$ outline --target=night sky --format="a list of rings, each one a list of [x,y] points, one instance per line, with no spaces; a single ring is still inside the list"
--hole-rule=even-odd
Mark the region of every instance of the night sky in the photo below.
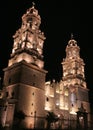
[[[62,67],[61,63],[63,59],[64,57],[65,59],[65,49],[67,44],[70,39],[71,33],[73,33],[74,38],[77,42],[77,43],[80,48],[80,55],[83,59],[85,63],[85,76],[87,84],[88,89],[89,88],[90,99],[91,103],[93,99],[93,59],[93,53],[92,42],[93,38],[92,29],[93,25],[91,21],[92,21],[92,14],[93,10],[91,7],[91,3],[83,2],[81,4],[81,0],[76,1],[74,0],[73,1],[69,0],[63,0],[57,1],[59,0],[53,0],[53,2],[50,1],[52,0],[35,0],[35,7],[38,11],[40,16],[41,16],[41,23],[40,30],[44,32],[46,39],[44,43],[44,47],[43,52],[45,65],[44,67],[48,72],[47,76],[46,77],[46,81],[49,80],[56,79],[54,80],[59,81],[62,77]],[[21,18],[24,13],[26,13],[26,10],[32,6],[32,0],[7,0],[7,1],[0,3],[0,76],[3,77],[3,73],[2,69],[6,67],[7,67],[8,61],[9,58],[12,50],[13,42],[13,37],[12,37],[15,33],[21,26]]]

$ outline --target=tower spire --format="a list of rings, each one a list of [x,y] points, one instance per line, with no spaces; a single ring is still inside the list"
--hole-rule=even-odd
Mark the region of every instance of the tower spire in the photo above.
[[[71,41],[73,38],[73,33],[71,33]]]
[[[19,60],[20,58],[20,61],[24,60],[28,63],[31,64],[31,63],[39,67],[39,68],[43,68],[44,64],[43,57],[43,46],[45,38],[44,33],[40,31],[41,18],[39,14],[38,15],[38,10],[34,8],[35,3],[33,1],[32,3],[32,7],[28,9],[27,10],[25,14],[23,14],[22,19],[22,23],[20,28],[18,29],[13,37],[14,39],[14,43],[12,51],[11,58],[9,62],[9,66],[17,62],[19,62],[18,58]],[[23,56],[24,54],[25,52],[25,57]],[[12,59],[16,59],[15,61]]]
[[[32,3],[32,7],[34,8],[35,4],[34,0]]]

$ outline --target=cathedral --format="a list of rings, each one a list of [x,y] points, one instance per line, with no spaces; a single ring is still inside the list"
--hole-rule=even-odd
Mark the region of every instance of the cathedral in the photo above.
[[[26,13],[22,17],[22,23],[20,28],[16,32],[13,37],[14,41],[7,67],[3,69],[4,75],[2,86],[2,90],[0,90],[0,124],[4,127],[10,127],[15,124],[19,123],[17,118],[20,118],[19,115],[21,115],[21,119],[20,126],[23,128],[31,129],[32,128],[46,128],[46,122],[45,118],[48,112],[52,112],[56,115],[61,119],[68,120],[72,120],[79,121],[82,125],[85,120],[90,122],[90,106],[88,93],[89,91],[85,80],[84,69],[85,64],[83,60],[80,56],[80,49],[76,41],[71,34],[71,38],[68,42],[66,48],[66,56],[61,63],[63,72],[62,71],[62,76],[61,80],[57,83],[53,78],[53,81],[46,81],[46,75],[48,72],[44,69],[43,52],[43,47],[45,39],[44,32],[40,31],[41,18],[34,4],[33,4],[31,8],[27,9]],[[61,128],[68,126],[69,123],[65,122],[61,123]],[[86,119],[84,118],[86,114]]]

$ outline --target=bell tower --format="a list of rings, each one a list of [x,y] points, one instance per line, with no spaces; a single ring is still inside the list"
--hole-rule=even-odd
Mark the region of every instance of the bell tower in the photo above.
[[[69,90],[69,110],[70,114],[71,114],[75,115],[78,110],[81,106],[82,103],[87,113],[90,113],[90,107],[88,94],[89,90],[88,91],[87,85],[85,79],[84,68],[85,64],[82,58],[80,58],[80,49],[78,45],[77,46],[77,42],[78,41],[74,40],[73,35],[71,35],[71,39],[68,41],[68,45],[66,47],[66,58],[64,58],[62,63],[63,71],[63,76],[62,78],[64,86],[68,88]]]
[[[44,34],[39,28],[41,23],[41,19],[38,13],[38,10],[35,9],[34,4],[33,4],[32,8],[28,9],[26,13],[22,17],[22,24],[20,29],[18,29],[13,37],[14,38],[14,42],[12,51],[11,58],[9,61],[9,66],[14,65],[12,64],[17,63],[23,60],[27,62],[28,63],[34,64],[35,65],[39,67],[39,68],[43,68],[44,65],[42,52],[43,52],[43,45],[45,38]]]
[[[31,8],[30,7],[22,17],[22,23],[21,27],[17,30],[14,36],[13,35],[14,41],[12,51],[8,64],[8,67],[4,69],[4,79],[3,83],[4,85],[3,89],[5,93],[4,96],[6,100],[6,109],[3,114],[4,120],[3,118],[4,125],[8,124],[9,126],[12,125],[12,124],[15,119],[13,116],[20,112],[24,114],[24,120],[20,123],[22,124],[18,124],[25,128],[32,128],[36,127],[41,128],[44,126],[40,125],[41,120],[45,115],[44,105],[45,99],[45,87],[44,89],[45,83],[45,79],[47,71],[43,70],[44,65],[43,56],[43,46],[45,38],[44,33],[40,31],[41,18],[39,14],[37,9],[35,9],[35,4],[33,4]],[[40,119],[36,117],[41,117]],[[16,101],[12,100],[15,99]]]

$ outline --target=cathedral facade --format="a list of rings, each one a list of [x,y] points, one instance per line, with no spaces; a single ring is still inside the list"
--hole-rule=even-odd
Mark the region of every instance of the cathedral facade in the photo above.
[[[43,51],[44,40],[46,39],[43,32],[40,30],[41,18],[39,14],[37,9],[35,9],[34,4],[33,4],[31,8],[30,7],[22,17],[22,24],[20,28],[18,29],[13,37],[14,41],[12,50],[9,61],[8,60],[8,65],[7,67],[3,69],[4,73],[3,86],[1,91],[0,92],[0,107],[1,105],[0,114],[0,122],[4,128],[6,126],[11,126],[14,124],[18,123],[18,122],[17,118],[20,114],[23,119],[20,124],[23,128],[33,128],[35,127],[40,128],[44,128],[45,126],[45,117],[48,111],[49,112],[53,112],[60,118],[77,120],[77,112],[79,111],[83,112],[90,113],[90,106],[89,101],[87,84],[86,84],[84,72],[84,62],[82,58],[80,58],[80,49],[78,45],[76,39],[75,41],[72,35],[71,38],[68,42],[67,46],[66,47],[66,57],[63,59],[62,64],[63,73],[62,80],[59,81],[61,82],[57,82],[56,83],[54,79],[53,82],[49,81],[46,82],[46,76],[47,72],[48,71],[44,70]],[[88,113],[88,117],[87,118],[89,122],[90,118],[89,114]],[[79,117],[82,119],[82,116]]]
[[[55,80],[46,82],[45,85],[45,93],[46,97],[45,104],[45,109],[49,111],[54,111],[60,118],[62,115],[62,118],[72,120],[77,120],[77,116],[78,112],[84,113],[82,112],[88,113],[87,120],[90,121],[90,106],[88,93],[89,91],[87,87],[86,80],[85,82],[84,67],[84,62],[82,58],[80,58],[80,49],[78,45],[77,46],[77,41],[73,39],[72,35],[71,38],[68,42],[68,44],[66,47],[66,56],[63,60],[62,63],[62,67],[63,73],[62,80],[59,81],[61,82],[55,82]],[[83,117],[81,116],[80,115],[79,120],[83,120]]]

